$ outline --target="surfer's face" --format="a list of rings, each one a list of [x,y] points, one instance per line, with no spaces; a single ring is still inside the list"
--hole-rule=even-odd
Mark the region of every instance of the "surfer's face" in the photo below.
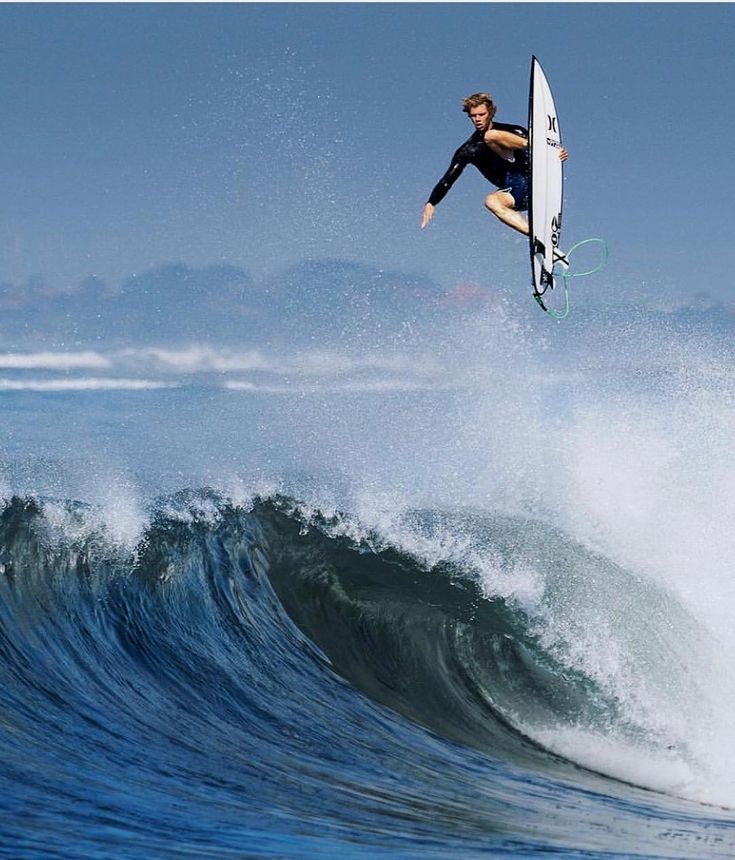
[[[469,110],[469,116],[476,130],[482,131],[483,132],[488,130],[491,118],[487,104],[483,104]]]

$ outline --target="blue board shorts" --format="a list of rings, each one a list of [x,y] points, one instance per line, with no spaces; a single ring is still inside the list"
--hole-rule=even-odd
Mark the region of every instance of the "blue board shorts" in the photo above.
[[[512,194],[514,201],[514,210],[519,211],[523,211],[527,210],[529,205],[528,194],[529,189],[528,176],[524,173],[507,173],[505,180],[506,185],[499,190]]]

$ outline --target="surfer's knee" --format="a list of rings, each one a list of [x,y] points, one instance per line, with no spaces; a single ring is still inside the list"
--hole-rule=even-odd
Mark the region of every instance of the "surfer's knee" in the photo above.
[[[497,217],[502,213],[513,209],[513,199],[511,195],[506,192],[499,191],[487,195],[484,202],[487,209]]]

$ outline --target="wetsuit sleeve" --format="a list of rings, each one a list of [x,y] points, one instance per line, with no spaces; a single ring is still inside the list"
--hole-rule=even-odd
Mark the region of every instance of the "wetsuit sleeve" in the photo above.
[[[461,148],[454,154],[449,168],[433,189],[427,202],[435,207],[446,195],[454,183],[461,174],[468,162],[464,156]]]

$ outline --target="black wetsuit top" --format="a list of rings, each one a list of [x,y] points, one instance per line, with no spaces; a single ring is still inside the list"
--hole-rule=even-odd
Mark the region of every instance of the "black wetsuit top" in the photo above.
[[[449,168],[434,188],[427,202],[435,206],[442,200],[468,164],[473,164],[487,180],[499,188],[505,187],[507,174],[516,173],[528,173],[528,149],[513,150],[515,160],[510,163],[491,149],[484,141],[484,133],[478,130],[455,152]],[[528,130],[520,126],[493,122],[492,128],[513,133],[528,139]]]

